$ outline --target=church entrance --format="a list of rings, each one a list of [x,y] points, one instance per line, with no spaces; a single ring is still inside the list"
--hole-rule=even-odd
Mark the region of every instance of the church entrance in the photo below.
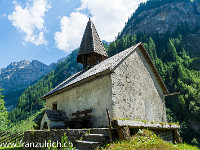
[[[46,120],[43,125],[43,129],[48,129],[48,126]]]

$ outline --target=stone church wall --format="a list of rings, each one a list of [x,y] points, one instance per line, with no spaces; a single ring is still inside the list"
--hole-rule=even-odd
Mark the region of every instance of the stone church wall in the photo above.
[[[111,81],[110,75],[105,76],[92,81],[86,83],[68,90],[60,94],[55,96],[48,99],[47,100],[46,108],[52,110],[53,108],[52,103],[57,103],[58,110],[61,110],[65,112],[67,117],[71,120],[72,114],[78,111],[83,111],[87,109],[92,109],[91,117],[91,121],[95,128],[96,127],[106,127],[108,126],[108,122],[106,110],[107,107],[110,111],[110,115],[112,116],[112,112],[111,89]]]
[[[143,120],[161,122],[167,122],[166,115],[164,95],[162,89],[157,81],[155,76],[148,63],[138,48],[129,56],[116,68],[111,76],[112,80],[112,89],[113,111],[113,117],[117,119]]]

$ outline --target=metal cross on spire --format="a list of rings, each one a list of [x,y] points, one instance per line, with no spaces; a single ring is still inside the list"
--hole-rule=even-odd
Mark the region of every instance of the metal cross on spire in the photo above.
[[[90,11],[89,16],[89,20],[91,20],[92,15]]]

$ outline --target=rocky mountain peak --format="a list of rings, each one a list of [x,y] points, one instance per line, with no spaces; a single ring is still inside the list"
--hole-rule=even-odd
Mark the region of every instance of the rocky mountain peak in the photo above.
[[[53,69],[55,69],[51,67],[53,66],[49,66],[37,60],[32,60],[34,61],[30,62],[26,60],[23,60],[19,62],[13,62],[7,66],[7,67],[0,70],[0,88],[4,89],[4,92],[10,91],[14,91],[25,88],[31,84],[33,82],[37,80],[42,76],[46,74],[52,70]]]
[[[4,68],[0,70],[8,69],[19,68],[23,68],[28,66],[29,64],[30,66],[30,62],[26,60],[23,60],[19,62],[12,62],[5,68]]]
[[[200,14],[200,3],[194,2],[174,2],[168,3],[161,5],[156,5],[158,3],[154,2],[155,3],[154,7],[150,7],[144,6],[143,10],[141,12],[141,7],[139,12],[139,9],[137,12],[137,9],[134,15],[130,18],[121,34],[123,35],[136,33],[137,32],[142,32],[148,34],[158,33],[161,34],[168,32],[172,32],[176,29],[179,24],[185,23],[187,24],[189,29],[192,30],[196,29],[197,26],[200,26],[200,18],[199,20]],[[147,4],[149,3],[151,2],[147,2]]]
[[[131,35],[135,33],[144,33],[151,36],[152,35],[157,34],[155,35],[160,35],[161,37],[167,33],[173,33],[184,28],[188,33],[184,33],[184,34],[188,34],[187,39],[192,39],[192,41],[196,40],[196,43],[199,43],[200,35],[200,3],[195,1],[194,2],[190,1],[181,1],[175,0],[174,2],[168,1],[170,2],[160,1],[147,1],[147,3],[142,5],[139,7],[128,21],[125,26],[121,33],[119,33],[118,39],[127,35]],[[188,41],[190,40],[186,40],[187,46],[188,45],[189,45],[189,49],[193,53],[191,54],[200,56],[200,46],[196,46],[196,50],[193,50],[193,46]]]
[[[63,57],[65,58],[62,58],[55,63],[56,62],[49,64],[51,65],[47,65],[37,60],[27,61],[28,60],[23,60],[19,62],[13,62],[11,63],[5,68],[0,69],[0,88],[4,89],[2,92],[5,97],[4,96],[5,104],[6,106],[8,111],[10,111],[15,107],[19,97],[27,87],[35,83],[39,79],[57,67],[57,65],[60,61],[64,61],[67,57]]]

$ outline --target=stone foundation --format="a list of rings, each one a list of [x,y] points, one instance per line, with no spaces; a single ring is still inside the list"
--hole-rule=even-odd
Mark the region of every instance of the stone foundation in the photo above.
[[[43,145],[44,143],[48,143],[49,139],[51,142],[51,143],[56,142],[54,143],[60,142],[61,144],[61,140],[65,133],[68,138],[68,141],[72,142],[75,146],[77,140],[81,140],[83,137],[87,137],[87,134],[92,135],[93,133],[96,137],[97,134],[103,134],[108,136],[109,134],[109,129],[107,128],[94,128],[92,129],[67,129],[61,130],[63,129],[57,130],[44,130],[26,131],[24,134],[23,142],[24,144],[23,149],[28,149],[32,150],[33,149],[33,145],[32,147],[26,147],[26,144],[29,143],[40,143]],[[153,128],[155,129],[149,129],[151,130],[159,137],[163,139],[163,140],[167,142],[171,142],[176,143],[174,142],[179,142],[178,137],[175,136],[179,134],[175,134],[174,130],[175,131],[179,132],[177,131],[179,130],[171,128],[167,129],[157,129]],[[133,128],[132,128],[128,126],[117,127],[118,136],[116,133],[116,129],[112,129],[113,137],[115,139],[119,139],[117,138],[123,139],[123,140],[128,138],[132,135],[136,134],[140,128],[137,127]],[[143,129],[146,127],[142,127]],[[40,148],[39,148],[37,149],[42,149]]]
[[[46,143],[50,140],[51,140],[51,143],[56,142],[57,144],[57,140],[59,142],[61,142],[61,138],[65,135],[63,134],[66,133],[66,137],[67,135],[69,141],[73,143],[77,140],[82,139],[80,138],[91,130],[89,129],[71,129],[67,130],[68,129],[64,130],[35,130],[27,131],[24,133],[24,137],[23,140],[24,146],[28,143]],[[25,149],[34,149],[30,147],[29,148],[25,147],[24,147],[22,148]],[[42,148],[37,148],[40,149]]]

